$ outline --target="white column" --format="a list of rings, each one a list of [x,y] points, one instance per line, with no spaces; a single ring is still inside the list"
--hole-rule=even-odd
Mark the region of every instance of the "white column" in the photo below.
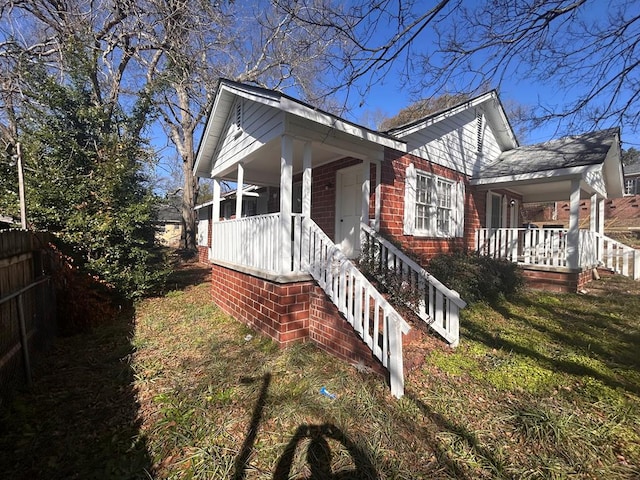
[[[502,211],[501,228],[506,228],[508,223],[508,203],[506,195],[502,195]]]
[[[237,181],[236,202],[236,206],[235,215],[236,219],[240,219],[242,216],[242,205],[243,201],[242,196],[243,191],[244,175],[244,169],[243,165],[239,162],[237,169]]]
[[[597,231],[598,221],[598,203],[597,194],[592,194],[590,201],[590,231]]]
[[[302,214],[304,218],[309,218],[311,217],[312,171],[312,150],[310,141],[304,144],[303,155],[303,173],[302,196]]]
[[[605,199],[602,199],[598,201],[598,217],[597,232],[601,234],[602,235],[604,235],[605,213]]]
[[[362,191],[361,214],[361,222],[366,224],[368,227],[369,223],[370,191],[370,160],[364,159],[362,165]]]
[[[220,218],[220,201],[221,189],[220,182],[217,178],[213,178],[213,196],[212,211],[212,215],[211,222],[218,222]]]
[[[292,197],[293,144],[292,138],[287,135],[283,135],[281,141],[281,172],[280,195],[280,263],[280,273],[288,273],[291,269],[291,257],[292,253],[291,242]]]
[[[381,162],[376,162],[375,167],[375,204],[374,225],[374,229],[377,233],[380,228],[381,204]]]
[[[212,222],[208,229],[209,230],[208,235],[211,235],[209,251],[208,255],[209,259],[213,259],[213,252],[215,245],[220,252],[220,239],[214,238],[214,228],[213,223],[219,222],[220,218],[220,207],[221,187],[220,182],[217,178],[213,178],[213,201],[211,211],[212,212],[210,221]],[[214,243],[218,240],[218,244]]]
[[[580,197],[580,178],[576,178],[571,181],[570,207],[569,228],[567,240],[567,267],[574,269],[579,268],[579,219]]]
[[[605,199],[598,200],[598,217],[597,232],[600,234],[598,238],[597,253],[597,258],[600,262],[604,260],[604,241],[603,234],[604,236],[605,213]]]

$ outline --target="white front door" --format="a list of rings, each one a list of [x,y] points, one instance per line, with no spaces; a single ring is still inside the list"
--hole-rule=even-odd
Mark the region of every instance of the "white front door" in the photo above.
[[[362,165],[356,165],[356,166],[337,171],[336,188],[336,243],[347,257],[354,258],[358,256],[360,252],[360,226],[362,211]]]

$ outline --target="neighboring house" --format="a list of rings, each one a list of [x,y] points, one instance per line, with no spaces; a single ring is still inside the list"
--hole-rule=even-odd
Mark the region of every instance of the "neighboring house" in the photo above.
[[[13,217],[0,214],[0,230],[9,229],[20,223],[18,221],[17,223]]]
[[[624,167],[624,192],[626,196],[640,195],[640,161],[635,163]]]
[[[336,355],[352,362],[364,362],[388,372],[393,395],[403,395],[402,339],[411,327],[349,260],[357,258],[362,251],[374,252],[373,260],[403,276],[404,283],[425,291],[416,314],[453,346],[458,342],[458,311],[466,303],[401,252],[398,247],[425,261],[435,254],[463,248],[519,262],[536,285],[575,291],[580,289],[613,246],[602,234],[602,222],[596,218],[588,231],[579,231],[580,200],[593,199],[599,214],[606,199],[623,196],[623,187],[619,130],[613,129],[528,147],[519,146],[495,90],[454,107],[387,132],[375,132],[278,92],[222,80],[197,153],[195,175],[213,179],[213,200],[210,206],[211,234],[201,250],[212,264],[212,289],[214,301],[227,312],[285,344],[307,338]],[[221,221],[221,182],[236,182],[237,213],[244,203],[244,184],[268,187],[278,192],[275,212]],[[520,210],[525,202],[550,202],[569,200],[572,214],[569,230],[522,229]]]
[[[179,249],[183,226],[181,209],[182,207],[182,197],[173,195],[163,201],[158,207],[158,212],[156,226],[156,239],[161,245]]]

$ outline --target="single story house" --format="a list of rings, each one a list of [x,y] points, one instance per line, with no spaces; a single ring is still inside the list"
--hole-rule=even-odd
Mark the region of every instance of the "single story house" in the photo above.
[[[161,245],[176,248],[180,247],[181,238],[183,226],[181,209],[182,207],[182,200],[181,196],[176,195],[172,195],[167,198],[161,200],[157,206],[157,219],[155,223],[156,239]]]
[[[296,340],[311,340],[340,358],[388,373],[392,393],[399,397],[403,392],[402,342],[412,327],[363,275],[353,261],[365,249],[381,267],[402,275],[406,283],[423,292],[416,314],[453,346],[459,342],[458,312],[466,303],[413,260],[456,249],[469,249],[520,263],[536,285],[575,291],[591,277],[593,268],[607,263],[609,257],[627,259],[620,246],[603,237],[601,215],[605,199],[624,195],[619,130],[611,129],[528,147],[520,147],[495,90],[388,132],[373,131],[284,94],[222,79],[199,146],[194,171],[197,176],[213,179],[213,199],[202,239],[203,254],[212,265],[212,293],[214,301],[225,311],[285,345]],[[521,206],[528,202],[566,200],[572,205],[569,229],[521,229]],[[244,189],[247,184],[273,189],[266,214],[242,216]],[[235,219],[221,220],[222,182],[237,184]],[[580,200],[592,199],[595,214],[588,230],[579,230]]]

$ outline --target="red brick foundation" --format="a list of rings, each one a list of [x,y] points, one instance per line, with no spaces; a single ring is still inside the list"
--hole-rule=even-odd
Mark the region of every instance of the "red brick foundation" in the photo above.
[[[199,245],[197,248],[198,248],[198,258],[199,262],[204,263],[209,263],[208,252],[209,251],[209,247]]]
[[[311,280],[297,281],[289,283],[279,283],[257,277],[214,264],[212,268],[212,299],[225,312],[243,323],[275,340],[280,346],[286,346],[293,342],[310,340],[324,350],[336,357],[352,364],[361,364],[386,377],[386,370],[372,354],[370,350],[319,287]]]
[[[526,286],[529,288],[557,292],[575,293],[583,289],[593,278],[593,273],[592,269],[587,269],[575,272],[547,269],[525,268],[523,266],[522,270],[525,280]]]

